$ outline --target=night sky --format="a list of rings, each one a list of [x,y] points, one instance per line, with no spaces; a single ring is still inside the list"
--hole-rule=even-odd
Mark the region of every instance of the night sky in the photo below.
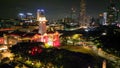
[[[45,14],[47,17],[47,18],[51,19],[60,18],[68,16],[70,16],[70,11],[72,7],[76,8],[78,12],[80,9],[80,0],[0,0],[0,9],[1,7],[0,14],[0,18],[16,18],[19,12],[28,13],[26,12],[31,12],[35,15],[37,13],[35,13],[37,9],[43,9],[45,10]],[[109,0],[86,0],[87,12],[86,10],[87,14],[88,15],[92,16],[96,16],[100,13],[104,12],[106,9],[108,5]]]

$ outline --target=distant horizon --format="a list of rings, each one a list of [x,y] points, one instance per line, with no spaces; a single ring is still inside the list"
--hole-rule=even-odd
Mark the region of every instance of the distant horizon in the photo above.
[[[45,15],[47,19],[56,19],[65,18],[66,16],[68,17],[72,16],[69,14],[71,13],[71,9],[72,7],[76,9],[77,9],[78,16],[79,16],[80,6],[80,0],[65,0],[67,1],[61,0],[50,0],[52,1],[46,0],[27,0],[23,1],[19,0],[15,1],[5,0],[0,2],[0,7],[2,10],[0,12],[0,18],[17,18],[18,13],[22,12],[25,13],[30,12],[34,14],[35,16],[36,14],[37,9],[44,9],[45,11]],[[109,0],[102,1],[100,0],[96,1],[98,0],[91,0],[93,1],[87,0],[86,1],[86,13],[88,16],[97,17],[99,13],[101,13],[105,11],[106,11],[106,9],[109,3],[108,4]]]

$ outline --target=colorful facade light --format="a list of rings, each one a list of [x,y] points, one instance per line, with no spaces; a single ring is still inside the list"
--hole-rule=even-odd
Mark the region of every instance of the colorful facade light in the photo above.
[[[60,45],[59,33],[57,32],[48,34],[46,33],[42,35],[35,35],[32,39],[32,41],[39,42],[44,42],[45,44],[45,46],[46,48],[51,47],[59,47]]]

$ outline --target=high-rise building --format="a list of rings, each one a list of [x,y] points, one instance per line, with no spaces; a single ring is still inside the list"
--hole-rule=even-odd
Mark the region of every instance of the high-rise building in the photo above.
[[[119,8],[117,2],[117,0],[110,0],[110,3],[107,9],[107,18],[108,16],[107,21],[109,24],[117,22],[119,18]]]
[[[47,22],[46,18],[44,14],[44,10],[43,9],[41,10],[38,9],[37,12],[37,20],[39,24],[39,29],[38,33],[42,34],[46,33],[46,22]]]
[[[33,19],[34,18],[33,13],[28,12],[27,14],[26,12],[26,18],[29,19]]]
[[[74,20],[78,19],[77,18],[76,8],[72,7],[71,10],[71,18]]]
[[[88,18],[86,14],[86,5],[85,0],[81,0],[80,5],[80,13],[79,24],[81,27],[84,26],[88,26],[89,25],[88,20]]]
[[[45,13],[43,9],[38,9],[37,12],[37,21],[39,21],[39,17],[44,17],[45,15]]]
[[[104,12],[103,15],[103,21],[102,25],[108,25],[107,20],[107,12]]]

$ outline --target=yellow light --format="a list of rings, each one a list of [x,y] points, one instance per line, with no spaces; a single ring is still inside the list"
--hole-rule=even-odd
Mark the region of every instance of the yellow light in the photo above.
[[[47,17],[41,17],[40,16],[39,21],[43,21],[41,22],[46,21],[47,21],[46,18]]]
[[[98,15],[101,17],[104,15],[100,14]]]
[[[50,47],[46,42],[45,44],[45,48],[49,48]]]
[[[80,34],[76,34],[71,37],[74,39],[76,39],[80,37],[81,36],[83,35]]]

